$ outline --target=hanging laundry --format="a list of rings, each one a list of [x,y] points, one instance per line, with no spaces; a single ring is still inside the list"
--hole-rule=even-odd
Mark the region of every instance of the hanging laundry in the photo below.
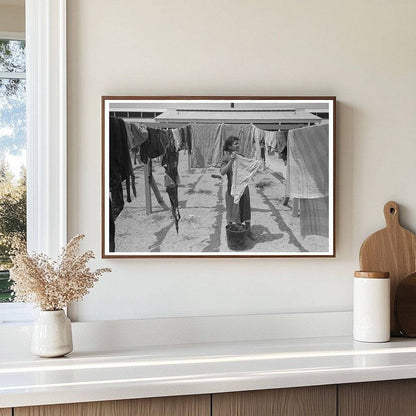
[[[286,192],[287,196],[295,198],[320,198],[328,195],[329,187],[329,133],[328,124],[323,124],[288,131],[288,154],[286,184]]]
[[[178,185],[180,182],[178,170],[179,152],[175,150],[175,145],[173,141],[173,136],[171,132],[168,132],[169,135],[172,135],[172,140],[169,140],[167,145],[165,154],[163,156],[161,163],[170,179],[173,183],[173,185]]]
[[[265,137],[264,135],[265,144],[269,152],[273,151],[276,149],[277,143],[277,132],[275,131],[265,131]]]
[[[231,168],[226,172],[227,180],[227,190],[225,194],[226,210],[226,219],[227,223],[233,223],[242,224],[246,222],[251,220],[251,208],[249,187],[247,185],[238,203],[234,203],[234,198],[231,194],[231,190],[233,181],[233,169]],[[227,165],[231,159],[229,153],[222,158],[221,168]]]
[[[254,153],[254,157],[258,160],[263,160],[264,162],[264,156],[265,158],[264,151],[265,141],[264,139],[265,135],[265,131],[257,127],[252,124],[252,131],[254,147],[255,148]]]
[[[147,163],[148,159],[152,159],[156,157],[162,156],[165,152],[166,147],[168,143],[168,132],[165,130],[148,127],[147,129],[149,135],[148,140],[144,141],[140,146],[140,157],[143,163]]]
[[[178,171],[179,152],[176,150],[172,132],[169,132],[172,136],[169,142],[164,155],[162,159],[162,165],[165,170],[165,175],[164,179],[166,191],[169,197],[170,202],[171,206],[171,210],[175,223],[175,227],[178,234],[179,228],[179,221],[181,217],[179,212],[178,191],[178,186],[180,182]]]
[[[239,153],[244,156],[250,158],[255,157],[255,152],[256,150],[253,135],[253,130],[254,126],[251,124],[223,124],[222,133],[222,137],[223,143],[228,137],[233,136],[238,137],[240,141]]]
[[[113,216],[112,202],[110,196],[109,201],[109,224],[108,222],[109,230],[109,251],[114,253],[115,249],[115,224]]]
[[[329,235],[329,197],[323,197],[321,198],[306,199],[302,198],[300,200],[300,229],[302,237],[309,235],[318,235],[328,237]]]
[[[173,133],[172,129],[168,129],[166,130],[167,138],[165,148],[165,152],[169,151],[170,152],[176,152],[176,142]]]
[[[126,128],[127,137],[128,143],[128,147],[130,151],[133,147],[133,133],[131,127],[132,127],[132,123],[130,121],[126,120],[124,120],[124,121]]]
[[[277,143],[276,152],[277,150],[279,156],[284,162],[286,165],[287,159],[287,136],[288,132],[286,131],[278,131],[277,134]]]
[[[182,143],[182,138],[180,133],[180,129],[171,129],[173,136],[175,144],[175,147],[176,151],[182,150],[184,147],[184,143]]]
[[[214,166],[220,166],[222,158],[222,124],[190,124],[191,140],[191,168],[204,168]]]
[[[131,129],[133,137],[132,142],[132,151],[137,152],[141,144],[147,140],[148,140],[149,134],[147,128],[143,125],[142,125],[135,123],[131,123]]]
[[[192,126],[188,125],[179,128],[179,132],[181,139],[181,149],[184,149],[190,151],[192,150],[191,128],[191,127]]]
[[[254,175],[261,166],[262,162],[255,159],[251,159],[243,157],[244,156],[237,155],[232,167],[232,179],[231,194],[234,198],[234,203],[237,204],[244,192],[247,187],[249,181]]]
[[[128,146],[128,142],[126,126],[124,122],[121,118],[114,117],[110,117],[109,151],[109,160],[110,164],[109,168],[110,184],[110,190],[112,201],[112,214],[114,221],[122,210],[124,206],[124,202],[122,182],[126,181],[127,202],[131,202],[130,187],[132,188],[134,196],[136,196],[135,179],[131,162],[130,154]]]
[[[284,152],[287,146],[287,131],[280,131],[276,132],[276,150],[279,154],[280,155]]]

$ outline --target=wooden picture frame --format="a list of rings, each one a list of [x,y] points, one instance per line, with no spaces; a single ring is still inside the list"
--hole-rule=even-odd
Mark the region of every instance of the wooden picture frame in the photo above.
[[[335,257],[336,98],[332,96],[311,96],[301,97],[279,96],[102,96],[102,258],[186,257]]]

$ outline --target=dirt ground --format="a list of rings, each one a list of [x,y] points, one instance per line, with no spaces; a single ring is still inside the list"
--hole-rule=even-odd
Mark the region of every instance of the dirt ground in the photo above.
[[[133,165],[136,178],[137,198],[133,198],[131,203],[125,202],[124,208],[116,221],[115,243],[117,252],[156,253],[237,253],[228,248],[226,235],[225,202],[225,193],[227,185],[226,176],[220,179],[211,175],[219,175],[219,168],[196,169],[188,170],[188,156],[181,150],[179,160],[179,172],[181,180],[178,190],[179,206],[181,217],[177,234],[170,208],[169,198],[164,187],[164,170],[157,160],[153,160],[153,174],[165,204],[159,205],[152,191],[152,213],[146,216],[144,186],[144,168],[142,164]],[[245,252],[283,253],[294,252],[327,252],[329,245],[328,238],[320,236],[306,236],[305,238],[300,235],[300,219],[292,213],[293,200],[289,200],[289,206],[283,206],[285,191],[285,164],[276,154],[272,156],[267,155],[266,169],[259,171],[249,183],[252,215],[252,231],[256,237],[255,241],[249,241]]]

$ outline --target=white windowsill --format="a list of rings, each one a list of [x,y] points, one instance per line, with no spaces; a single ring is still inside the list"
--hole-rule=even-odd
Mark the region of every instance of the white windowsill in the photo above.
[[[0,325],[11,325],[28,323],[32,322],[35,318],[36,313],[34,309],[32,304],[18,303],[0,303]]]

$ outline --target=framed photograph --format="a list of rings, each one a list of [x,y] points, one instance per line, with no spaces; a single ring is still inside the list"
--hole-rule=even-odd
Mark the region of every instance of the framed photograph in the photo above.
[[[336,97],[140,97],[106,96],[102,98],[102,256],[106,258],[137,257],[335,257],[335,151]]]

